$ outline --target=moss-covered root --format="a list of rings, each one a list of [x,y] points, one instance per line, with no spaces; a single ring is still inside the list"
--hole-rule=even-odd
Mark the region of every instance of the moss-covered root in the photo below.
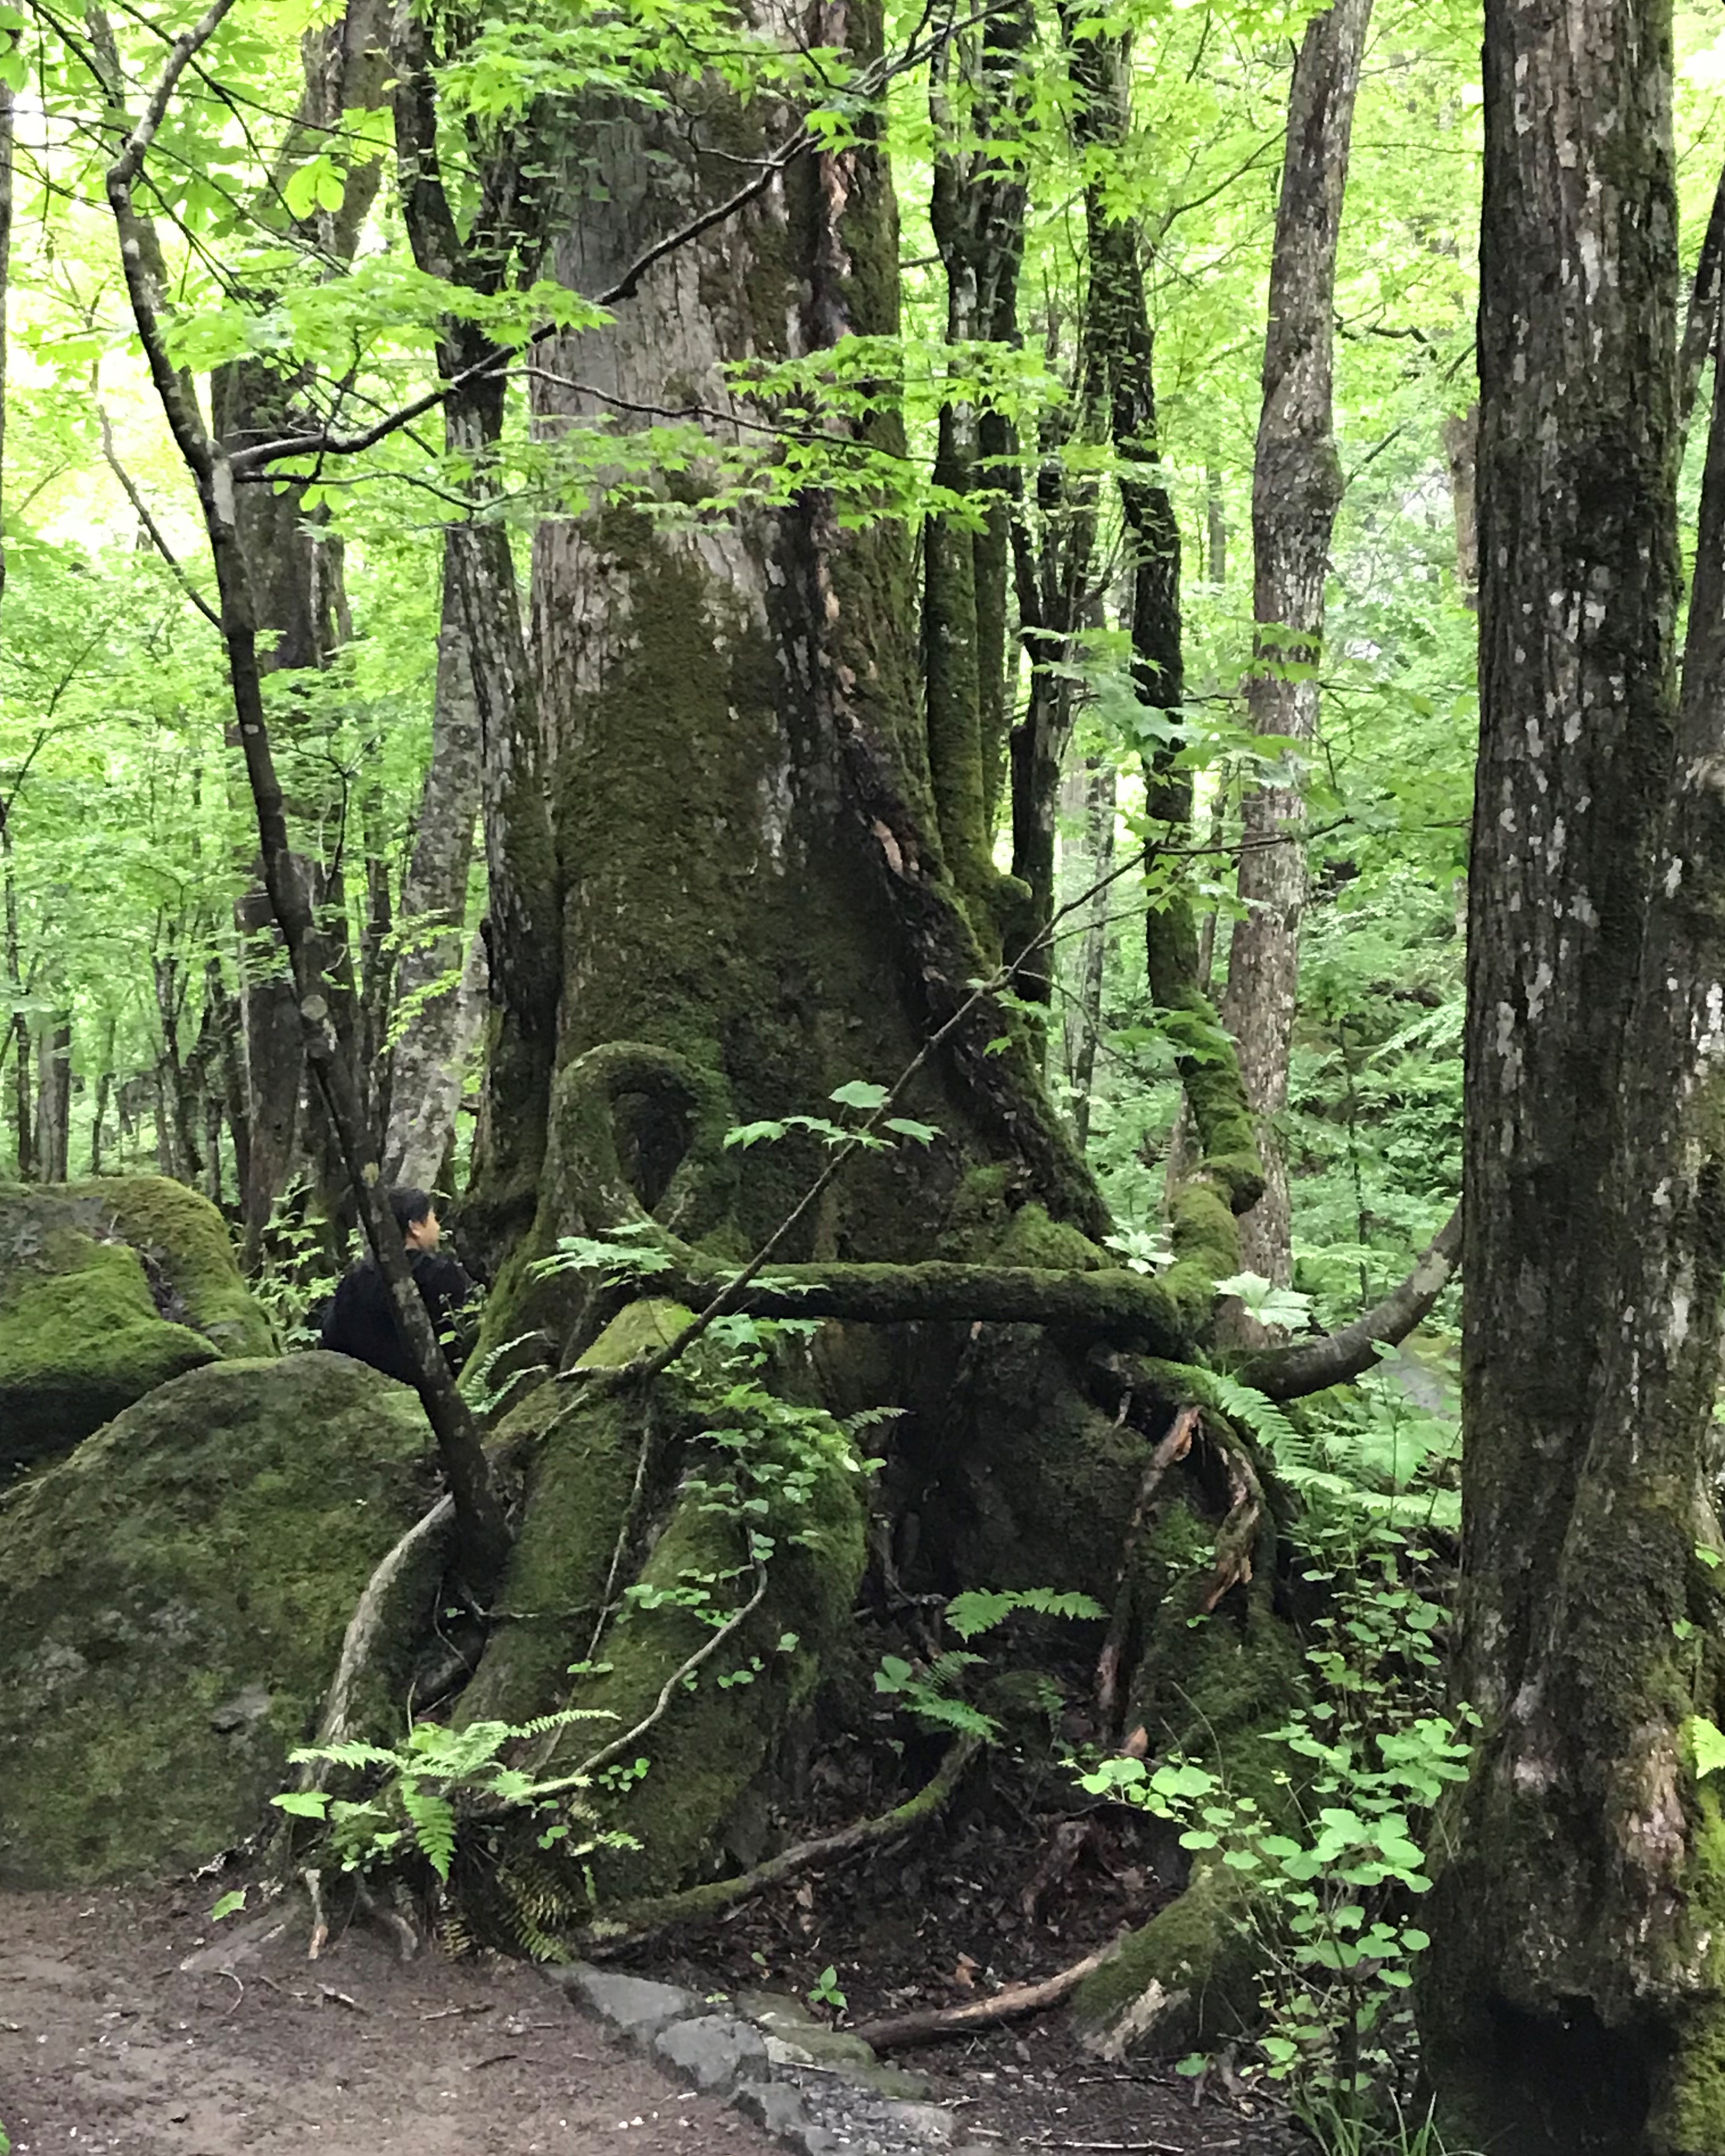
[[[1125,1939],[1114,1956],[1091,1974],[1076,1994],[1070,2010],[1075,2030],[1086,2048],[1111,2061],[1134,2056],[1169,2057],[1250,2025],[1255,2009],[1260,1952],[1251,1918],[1250,1891],[1241,1874],[1217,1861],[1195,1869],[1185,1889],[1144,1926]]]
[[[536,1747],[531,1764],[542,1776],[571,1774],[592,1754],[629,1738],[548,1846],[542,1815],[481,1829],[459,1881],[472,1928],[539,1955],[552,1955],[606,1906],[651,1900],[715,1873],[727,1825],[770,1756],[779,1732],[814,1688],[827,1655],[845,1635],[865,1561],[865,1502],[847,1442],[834,1425],[808,1418],[782,1429],[769,1417],[748,1440],[749,1531],[771,1545],[757,1569],[734,1502],[716,1494],[732,1471],[733,1456],[703,1442],[702,1431],[737,1419],[721,1398],[727,1377],[704,1399],[700,1380],[660,1378],[645,1404],[629,1388],[578,1393],[547,1432],[506,1594],[506,1618],[476,1679],[476,1711],[516,1720],[568,1705],[595,1716]],[[614,1321],[584,1360],[610,1368],[629,1363],[644,1343],[641,1327],[674,1325],[676,1313],[644,1302]],[[588,1807],[635,1846],[583,1851]],[[585,1669],[598,1609],[621,1600],[592,1667]],[[715,1640],[715,1620],[749,1610],[689,1676],[689,1666]],[[606,1590],[619,1546],[629,1551],[621,1595]]]
[[[505,1265],[488,1304],[476,1363],[523,1336],[544,1335],[542,1353],[553,1358],[578,1322],[593,1287],[591,1274],[543,1277],[534,1270],[566,1234],[599,1235],[656,1218],[674,1237],[697,1243],[724,1225],[735,1194],[735,1155],[726,1153],[722,1138],[734,1119],[726,1081],[679,1054],[646,1044],[615,1040],[589,1050],[558,1072],[553,1088],[546,1164],[532,1229]]]

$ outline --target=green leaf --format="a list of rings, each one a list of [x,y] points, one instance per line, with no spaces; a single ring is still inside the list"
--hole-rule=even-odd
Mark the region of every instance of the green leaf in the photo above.
[[[885,1120],[881,1127],[920,1143],[931,1143],[939,1134],[937,1127],[909,1118],[891,1117]]]
[[[270,1799],[272,1804],[291,1815],[321,1820],[326,1819],[329,1800],[327,1794],[321,1791],[280,1793]]]
[[[230,1891],[220,1897],[210,1912],[210,1922],[219,1922],[229,1916],[244,1910],[246,1905],[248,1890],[242,1888]]]
[[[1693,1771],[1699,1780],[1725,1768],[1725,1734],[1711,1719],[1696,1715],[1685,1722],[1683,1733],[1693,1764]]]
[[[835,1103],[865,1112],[872,1112],[884,1105],[890,1094],[887,1087],[855,1079],[834,1090],[829,1097]]]

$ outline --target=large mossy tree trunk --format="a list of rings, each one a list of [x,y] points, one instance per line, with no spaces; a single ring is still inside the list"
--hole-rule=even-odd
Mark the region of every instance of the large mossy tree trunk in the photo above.
[[[1677,591],[1676,264],[1669,11],[1641,0],[1592,0],[1555,15],[1493,0],[1486,17],[1480,490],[1481,740],[1471,863],[1466,1169],[1464,1569],[1459,1689],[1483,1719],[1472,1779],[1454,1820],[1423,2007],[1431,2069],[1467,2129],[1500,2149],[1700,2156],[1725,2145],[1725,1825],[1714,1784],[1697,1778],[1692,1717],[1720,1719],[1722,1683],[1715,1389],[1722,1263],[1721,771],[1725,644],[1725,408],[1715,403],[1681,701],[1673,669]]]
[[[481,1831],[462,1885],[481,1925],[532,1948],[592,1920],[598,1900],[627,1912],[722,1865],[725,1827],[819,1681],[857,1651],[851,1611],[869,1544],[870,1485],[845,1465],[847,1413],[893,1409],[875,1546],[932,1585],[1115,1590],[1135,1501],[1183,1382],[1091,1354],[1111,1335],[1189,1359],[1235,1252],[1227,1187],[1206,1183],[1176,1232],[1177,1265],[1156,1283],[1106,1267],[1106,1209],[1043,1091],[1035,1053],[991,995],[978,891],[954,867],[952,818],[986,814],[986,788],[936,789],[919,682],[912,537],[899,520],[855,522],[814,488],[781,509],[716,507],[697,469],[675,515],[614,506],[545,525],[536,542],[534,614],[566,903],[557,1060],[536,1219],[499,1277],[486,1339],[579,1371],[539,1385],[502,1425],[526,1463],[521,1536],[464,1717],[519,1720],[574,1704],[621,1720],[540,1744],[535,1769],[566,1773],[619,1730],[649,1771],[605,1811],[644,1846],[583,1858],[528,1820]],[[725,222],[659,258],[603,330],[541,347],[536,393],[543,432],[699,408],[762,424],[728,371],[740,362],[813,360],[849,335],[889,335],[896,325],[896,213],[885,156],[868,131],[853,145],[801,156]],[[593,294],[737,188],[737,159],[768,156],[791,123],[716,86],[685,86],[678,121],[607,108],[589,116],[554,267],[566,284]],[[809,1348],[778,1344],[743,1406],[722,1340],[661,1368],[696,1302],[773,1236],[775,1270],[749,1306],[828,1319]],[[726,1148],[726,1128],[825,1113],[850,1081],[889,1087],[917,1063],[893,1111],[932,1127],[933,1139],[864,1153],[805,1204],[827,1153],[808,1135]],[[536,1267],[565,1236],[642,1230],[674,1252],[678,1305]],[[730,1625],[725,1656],[684,1691],[677,1674],[711,1634],[686,1604],[694,1581]],[[800,32],[842,43],[865,64],[879,50],[879,18],[855,8]],[[891,410],[830,424],[860,449],[901,450]],[[713,1489],[757,1472],[754,1522],[714,1512]]]

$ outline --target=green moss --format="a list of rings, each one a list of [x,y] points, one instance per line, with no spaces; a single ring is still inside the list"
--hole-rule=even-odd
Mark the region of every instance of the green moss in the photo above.
[[[62,1454],[157,1386],[223,1355],[267,1354],[275,1347],[269,1325],[243,1286],[219,1214],[199,1195],[164,1178],[98,1179],[63,1186],[0,1186],[0,1468]]]
[[[87,1883],[180,1871],[256,1830],[285,1776],[286,1750],[307,1735],[356,1602],[374,1566],[430,1499],[430,1436],[413,1394],[347,1358],[316,1353],[280,1362],[212,1363],[163,1385],[7,1500],[0,1510],[0,1879],[6,1884]]]
[[[1013,1589],[1060,1584],[1111,1603],[1118,1575],[1123,1532],[1141,1486],[1151,1446],[1137,1431],[1094,1407],[1075,1384],[1068,1365],[1034,1327],[990,1328],[986,1353],[968,1381],[976,1440],[971,1444],[942,1417],[938,1482],[923,1505],[924,1531],[957,1578]]]
[[[495,1605],[492,1638],[479,1671],[461,1699],[458,1719],[524,1722],[564,1703],[571,1664],[584,1657],[602,1607],[614,1554],[629,1511],[644,1435],[641,1401],[629,1394],[613,1392],[595,1398],[567,1380],[542,1386],[499,1426],[497,1441],[524,1450],[528,1460],[521,1526]],[[659,1300],[631,1303],[580,1360],[583,1368],[619,1368],[667,1342],[690,1320],[687,1310]],[[675,1433],[665,1425],[677,1393],[675,1381],[661,1389],[657,1439],[663,1451]]]
[[[125,1246],[100,1245],[65,1231],[55,1231],[43,1245],[43,1256],[54,1270],[20,1269],[9,1275],[0,1308],[0,1464],[14,1466],[68,1451],[141,1397],[178,1375],[218,1359],[217,1350],[203,1336],[160,1318],[137,1257]]]
[[[650,1407],[628,1390],[575,1402],[548,1426],[504,1597],[509,1626],[495,1638],[475,1686],[483,1704],[465,1708],[518,1719],[568,1703],[601,1717],[566,1732],[537,1767],[556,1773],[652,1716],[668,1681],[712,1635],[706,1618],[681,1599],[704,1581],[715,1609],[734,1608],[752,1592],[752,1577],[737,1517],[677,1476],[721,1476],[725,1463],[686,1435],[705,1423],[698,1380],[655,1385]],[[658,1896],[688,1884],[709,1869],[727,1821],[766,1761],[777,1732],[814,1686],[827,1654],[845,1638],[865,1556],[864,1495],[841,1439],[768,1429],[752,1453],[765,1492],[780,1488],[771,1471],[813,1468],[805,1502],[791,1507],[769,1496],[768,1513],[753,1523],[774,1538],[763,1601],[620,1763],[646,1758],[645,1774],[598,1793],[608,1820],[637,1839],[640,1848],[577,1861],[538,1846],[539,1825],[504,1835],[468,1882],[480,1924],[542,1952],[549,1937],[588,1921],[595,1904]],[[641,1464],[646,1517],[662,1520],[643,1558],[631,1552],[622,1576],[637,1588],[605,1633],[596,1669],[570,1681],[569,1665],[584,1659]],[[638,1303],[609,1327],[588,1358],[594,1368],[625,1363],[687,1316],[662,1305]]]
[[[1081,2042],[1107,2058],[1136,2053],[1167,2057],[1250,2025],[1255,2014],[1260,1949],[1251,1921],[1251,1896],[1242,1875],[1218,1862],[1195,1867],[1187,1887],[1143,1927],[1128,1936],[1114,1955],[1086,1979],[1075,1995],[1071,2012]]]
[[[1677,2021],[1677,2042],[1663,2072],[1647,2138],[1654,2156],[1714,2156],[1725,2147],[1725,1806],[1712,1780],[1696,1784],[1689,1798],[1690,1850],[1683,1883],[1686,1910],[1685,1930],[1695,1972],[1703,1976],[1706,1984]]]
[[[81,1206],[86,1200],[110,1209],[114,1231],[157,1267],[169,1289],[185,1306],[185,1322],[209,1339],[225,1358],[247,1358],[272,1355],[280,1348],[267,1317],[244,1286],[222,1215],[205,1198],[180,1183],[164,1177],[94,1178],[67,1187],[69,1196]]]
[[[1216,1281],[1233,1276],[1240,1269],[1240,1238],[1235,1215],[1227,1202],[1204,1174],[1176,1188],[1168,1207],[1173,1262],[1161,1276],[1161,1285],[1173,1301],[1189,1337],[1198,1338],[1206,1327],[1214,1301]]]

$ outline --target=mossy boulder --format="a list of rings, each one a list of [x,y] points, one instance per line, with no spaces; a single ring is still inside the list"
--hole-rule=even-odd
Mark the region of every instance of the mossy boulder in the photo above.
[[[61,1462],[16,1487],[0,1504],[0,1885],[91,1883],[159,1875],[202,1860],[254,1831],[285,1780],[287,1750],[305,1739],[334,1668],[352,1607],[377,1563],[432,1498],[433,1440],[413,1392],[343,1357],[315,1353],[275,1362],[218,1363],[178,1377],[134,1405]],[[401,1672],[378,1672],[380,1703]]]
[[[268,1319],[244,1287],[219,1213],[201,1195],[166,1178],[140,1176],[45,1186],[0,1184],[0,1476],[22,1465],[63,1454],[154,1389],[194,1368],[224,1358],[268,1356],[277,1348]]]

